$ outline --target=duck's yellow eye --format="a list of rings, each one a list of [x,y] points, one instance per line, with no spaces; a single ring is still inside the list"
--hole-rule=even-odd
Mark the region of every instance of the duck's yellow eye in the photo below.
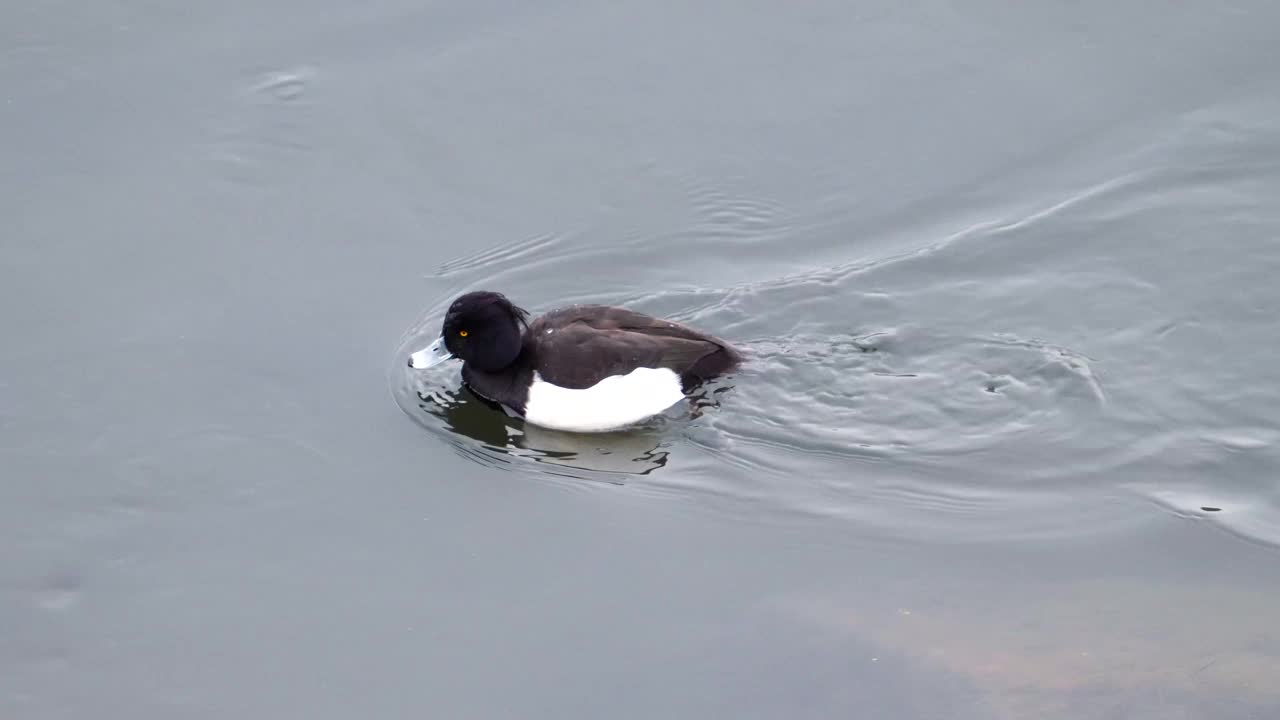
[[[469,333],[468,332],[467,330],[460,330],[459,332],[459,336],[463,337],[467,337]]]

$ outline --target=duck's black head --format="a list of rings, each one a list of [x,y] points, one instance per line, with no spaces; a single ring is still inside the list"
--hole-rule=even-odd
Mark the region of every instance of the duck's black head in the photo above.
[[[467,365],[484,372],[498,372],[510,366],[521,352],[527,313],[516,306],[500,293],[484,291],[463,294],[451,304],[444,319],[441,338],[449,354],[462,360]]]

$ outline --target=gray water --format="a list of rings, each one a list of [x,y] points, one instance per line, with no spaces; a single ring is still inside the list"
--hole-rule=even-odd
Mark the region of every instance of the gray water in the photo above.
[[[1280,353],[1275,330],[1280,291],[1280,10],[1273,3],[715,2],[252,2],[16,1],[0,7],[0,718],[568,718],[1223,719],[1280,717]],[[411,374],[404,353],[438,331],[441,312],[458,292],[497,289],[536,313],[576,300],[616,303],[687,322],[740,344],[748,365],[667,416],[628,433],[586,438],[535,429],[490,411],[459,388],[456,367]]]

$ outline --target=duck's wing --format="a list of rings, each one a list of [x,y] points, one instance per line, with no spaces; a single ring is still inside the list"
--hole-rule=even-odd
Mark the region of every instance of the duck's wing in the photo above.
[[[679,324],[620,308],[601,306],[579,306],[551,313],[534,322],[530,329],[538,360],[538,370],[543,379],[561,387],[580,389],[591,387],[606,377],[626,374],[639,367],[672,369],[685,383],[708,378],[726,371],[738,362],[738,355],[727,343]]]

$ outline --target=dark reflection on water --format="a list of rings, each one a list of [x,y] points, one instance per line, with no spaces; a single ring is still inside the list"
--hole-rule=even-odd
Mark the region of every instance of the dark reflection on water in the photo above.
[[[695,389],[685,400],[658,417],[616,432],[583,434],[558,431],[530,424],[457,382],[455,365],[453,372],[433,373],[427,378],[410,377],[411,387],[399,387],[394,393],[399,404],[414,420],[451,445],[460,454],[483,464],[500,467],[522,462],[542,472],[565,477],[624,484],[629,476],[646,476],[667,466],[671,447],[688,425],[706,412],[718,410],[722,396],[732,390],[731,379],[723,379]],[[452,378],[453,383],[433,382],[435,378]]]
[[[621,483],[626,475],[644,475],[665,466],[668,453],[661,449],[661,428],[636,428],[621,432],[583,435],[544,429],[509,415],[497,406],[478,397],[467,388],[456,390],[441,390],[429,395],[419,394],[421,410],[443,423],[439,429],[446,431],[446,439],[460,452],[488,464],[501,464],[523,459],[536,463],[541,471],[582,479]]]

